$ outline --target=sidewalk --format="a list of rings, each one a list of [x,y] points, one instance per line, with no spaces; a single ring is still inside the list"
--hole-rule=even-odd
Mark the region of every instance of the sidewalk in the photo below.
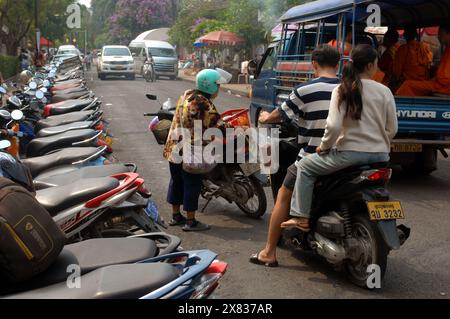
[[[252,86],[249,84],[224,84],[226,85],[221,85],[221,87],[222,91],[227,92],[239,97],[251,98],[251,94]],[[195,82],[195,76],[191,76],[183,74],[183,72],[179,72],[179,78],[185,81]]]

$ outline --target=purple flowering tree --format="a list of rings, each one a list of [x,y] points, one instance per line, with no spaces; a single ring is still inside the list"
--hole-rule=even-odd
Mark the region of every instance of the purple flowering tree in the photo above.
[[[109,18],[110,29],[110,33],[114,41],[124,44],[128,44],[130,40],[131,40],[139,34],[147,30],[158,28],[170,25],[173,20],[173,16],[172,11],[173,1],[169,0],[120,0],[117,2],[115,14]]]

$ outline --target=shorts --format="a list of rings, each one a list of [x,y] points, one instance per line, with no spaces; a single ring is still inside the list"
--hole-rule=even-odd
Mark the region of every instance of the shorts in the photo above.
[[[292,165],[288,168],[286,176],[282,185],[291,191],[294,191],[295,186],[297,177],[297,167],[294,162],[294,164]]]

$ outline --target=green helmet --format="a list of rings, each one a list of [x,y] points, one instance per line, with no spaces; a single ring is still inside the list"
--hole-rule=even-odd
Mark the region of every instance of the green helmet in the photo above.
[[[221,69],[211,70],[213,69],[205,69],[198,73],[196,79],[196,88],[200,91],[208,94],[213,95],[217,92],[219,88],[218,84],[225,84],[230,82],[232,75],[229,73]]]

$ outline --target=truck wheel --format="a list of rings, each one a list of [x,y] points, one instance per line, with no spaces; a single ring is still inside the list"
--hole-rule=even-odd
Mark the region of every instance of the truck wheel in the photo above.
[[[402,165],[402,168],[409,173],[413,174],[428,175],[437,170],[437,150],[432,148],[426,147],[428,148],[424,148],[422,153],[416,154],[415,158],[413,163],[408,165]]]

